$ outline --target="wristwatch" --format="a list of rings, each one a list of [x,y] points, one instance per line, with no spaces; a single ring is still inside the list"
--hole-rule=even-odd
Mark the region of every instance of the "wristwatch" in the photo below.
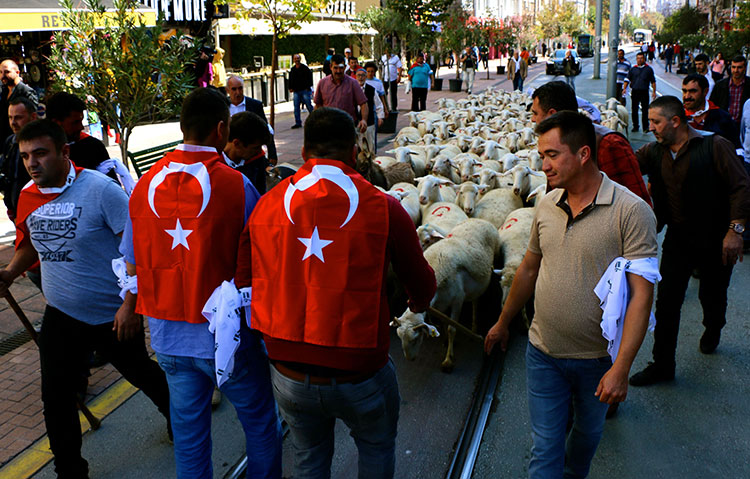
[[[731,230],[738,234],[743,234],[745,230],[745,226],[743,224],[739,223],[730,223],[729,226],[730,230]]]

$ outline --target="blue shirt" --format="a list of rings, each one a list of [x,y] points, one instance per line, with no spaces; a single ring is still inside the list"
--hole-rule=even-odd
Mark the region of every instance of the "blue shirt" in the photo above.
[[[158,353],[179,356],[183,356],[204,359],[214,359],[214,335],[208,331],[208,322],[196,324],[183,321],[173,321],[148,317],[151,339],[151,345],[153,350]],[[120,252],[129,264],[136,264],[135,259],[133,243],[132,223],[128,215],[120,246]],[[260,197],[259,193],[248,179],[242,174],[244,186],[245,206],[244,218],[246,222]]]
[[[410,69],[408,73],[411,77],[412,88],[428,88],[430,76],[432,72],[431,68],[425,63],[420,66],[416,66]]]
[[[645,64],[640,67],[637,65],[632,67],[628,73],[626,80],[629,84],[629,87],[634,91],[648,91],[651,84],[655,82],[655,77],[653,69],[649,65]]]

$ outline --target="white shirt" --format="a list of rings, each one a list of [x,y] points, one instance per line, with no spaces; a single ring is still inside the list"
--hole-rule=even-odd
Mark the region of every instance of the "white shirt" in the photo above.
[[[399,79],[398,70],[403,67],[401,60],[394,53],[389,56],[385,55],[382,56],[381,62],[385,67],[383,75],[384,75],[383,81],[389,82],[391,81],[395,81]]]
[[[710,69],[707,69],[707,71],[703,76],[707,79],[709,84],[709,88],[708,93],[706,97],[707,99],[710,98],[712,92],[715,85],[715,81],[713,80],[712,75]]]
[[[750,100],[746,100],[743,106],[740,129],[740,137],[743,147],[743,153],[744,161],[750,163]]]
[[[246,111],[245,100],[244,96],[242,102],[237,105],[230,103],[229,107],[230,113],[230,117],[237,113]]]

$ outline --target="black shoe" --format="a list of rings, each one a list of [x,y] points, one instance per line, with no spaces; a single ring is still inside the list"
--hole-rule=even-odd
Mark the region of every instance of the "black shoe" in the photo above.
[[[700,350],[703,354],[710,354],[714,352],[720,343],[721,331],[722,330],[713,328],[711,329],[707,328],[703,334],[700,340],[699,346]]]
[[[298,129],[302,127],[302,125],[300,124],[296,124],[292,126],[291,129]]]
[[[662,382],[670,381],[674,379],[674,368],[664,367],[654,362],[649,362],[648,366],[643,370],[630,377],[629,384],[633,386],[646,386]]]
[[[639,131],[639,127],[638,126],[634,126],[631,131],[633,132],[637,132]]]

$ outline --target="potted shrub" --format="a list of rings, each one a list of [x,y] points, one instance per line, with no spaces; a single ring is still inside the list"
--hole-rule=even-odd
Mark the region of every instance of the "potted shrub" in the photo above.
[[[460,77],[460,68],[458,64],[458,56],[455,54],[463,49],[467,39],[468,30],[465,25],[469,14],[464,10],[460,0],[456,0],[448,9],[446,18],[442,25],[442,41],[447,50],[457,57],[456,79],[449,79],[449,88],[451,92],[461,92],[462,81]]]

